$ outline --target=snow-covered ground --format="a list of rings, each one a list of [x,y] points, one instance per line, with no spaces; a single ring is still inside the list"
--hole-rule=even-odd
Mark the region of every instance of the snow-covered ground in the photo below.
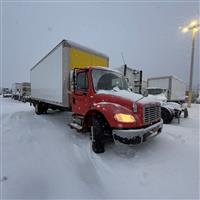
[[[1,109],[1,161],[2,173],[0,176],[2,193],[1,198],[37,199],[80,198],[101,198],[149,198],[190,198],[188,199],[199,198],[199,119],[200,105],[193,105],[189,112],[189,119],[182,119],[179,125],[175,121],[170,125],[164,125],[163,132],[148,143],[139,146],[131,147],[123,145],[118,145],[110,144],[106,146],[106,153],[97,155],[91,151],[89,136],[78,133],[67,126],[70,121],[70,113],[66,112],[49,112],[48,114],[38,116],[34,113],[34,109],[27,104],[9,99],[0,98]]]

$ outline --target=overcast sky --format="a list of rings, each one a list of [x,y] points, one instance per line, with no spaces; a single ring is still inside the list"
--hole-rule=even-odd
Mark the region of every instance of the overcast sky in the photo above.
[[[191,55],[191,33],[184,34],[180,32],[179,26],[186,25],[193,19],[199,19],[199,1],[175,2],[111,2],[107,3],[103,2],[94,3],[88,2],[77,2],[73,3],[67,2],[61,3],[55,2],[49,3],[34,2],[30,3],[26,2],[11,2],[5,1],[2,3],[1,16],[2,49],[1,56],[1,76],[1,83],[5,86],[11,87],[12,82],[30,81],[30,68],[63,39],[68,39],[104,53],[110,57],[110,67],[117,67],[123,64],[121,56],[121,52],[123,52],[127,65],[130,67],[143,70],[144,74],[146,78],[154,76],[174,75],[188,83],[189,77],[189,70]],[[200,84],[199,77],[199,35],[196,36],[196,43],[194,69],[194,85]]]

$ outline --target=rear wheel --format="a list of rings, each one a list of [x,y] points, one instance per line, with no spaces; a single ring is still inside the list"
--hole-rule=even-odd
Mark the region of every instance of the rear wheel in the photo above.
[[[92,144],[92,148],[95,153],[103,153],[105,150],[105,135],[107,131],[108,127],[107,123],[103,117],[101,115],[97,114],[92,117],[92,121],[91,134]]]
[[[59,108],[59,112],[60,110],[62,112],[66,110],[63,108]]]
[[[167,124],[171,123],[171,122],[173,119],[173,114],[170,112],[171,111],[163,107],[161,109],[161,116],[163,120],[163,123]]]
[[[43,113],[47,113],[48,107],[47,105],[40,103],[36,103],[35,106],[35,113],[39,115]]]
[[[48,106],[44,106],[42,110],[43,113],[47,114]]]
[[[42,114],[43,110],[42,112],[42,107],[41,103],[36,103],[35,106],[35,113],[38,115]]]
[[[188,116],[188,109],[186,107],[184,110],[184,118],[187,118]]]

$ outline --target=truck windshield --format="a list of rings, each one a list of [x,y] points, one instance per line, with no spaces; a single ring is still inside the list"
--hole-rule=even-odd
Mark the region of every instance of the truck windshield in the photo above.
[[[112,71],[100,69],[93,69],[92,72],[93,86],[95,91],[102,90],[114,90],[112,89],[116,87],[119,88],[121,90],[128,90],[128,86],[126,81],[124,77],[119,73]]]
[[[158,95],[164,93],[164,90],[160,88],[149,88],[148,90],[148,94],[153,95]]]

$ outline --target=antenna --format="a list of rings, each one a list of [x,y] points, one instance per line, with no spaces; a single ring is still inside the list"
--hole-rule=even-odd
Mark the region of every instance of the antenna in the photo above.
[[[126,65],[124,57],[123,52],[121,52],[122,59],[124,64],[124,76],[126,76],[127,69],[127,65]]]
[[[125,61],[124,56],[122,51],[121,53],[122,59],[125,66]]]

